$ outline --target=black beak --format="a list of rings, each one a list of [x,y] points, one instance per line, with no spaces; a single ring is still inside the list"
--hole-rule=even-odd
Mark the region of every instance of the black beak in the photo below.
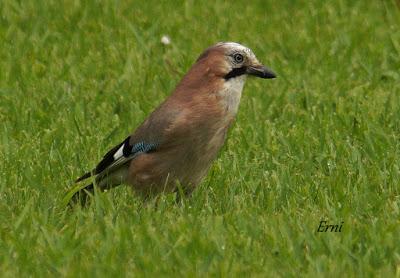
[[[276,78],[276,74],[270,69],[262,65],[258,65],[260,66],[251,66],[247,67],[246,72],[247,74],[256,76],[262,78],[267,79]]]

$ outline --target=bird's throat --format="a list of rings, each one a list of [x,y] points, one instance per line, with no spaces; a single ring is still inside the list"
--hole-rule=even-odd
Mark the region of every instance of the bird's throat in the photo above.
[[[225,81],[222,89],[219,93],[220,99],[220,104],[225,111],[228,115],[226,116],[235,116],[238,110],[242,93],[243,87],[246,80],[246,75],[242,75],[232,78]]]

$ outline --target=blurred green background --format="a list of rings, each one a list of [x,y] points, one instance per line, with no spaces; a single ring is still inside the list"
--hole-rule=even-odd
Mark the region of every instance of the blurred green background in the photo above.
[[[1,0],[0,8],[0,269],[4,277],[27,276],[175,276],[339,276],[400,275],[400,19],[400,3],[388,0],[376,1],[184,1],[23,1]],[[249,79],[244,90],[240,110],[225,147],[205,180],[192,197],[177,206],[172,195],[162,196],[158,203],[145,204],[126,186],[98,196],[89,208],[68,211],[60,206],[61,199],[76,177],[94,166],[108,149],[121,141],[166,97],[204,49],[218,41],[236,41],[249,46],[263,63],[272,68],[279,77],[273,80]],[[317,233],[321,219],[333,224],[344,222],[341,233]],[[171,38],[171,45],[162,45],[161,38],[165,34]]]

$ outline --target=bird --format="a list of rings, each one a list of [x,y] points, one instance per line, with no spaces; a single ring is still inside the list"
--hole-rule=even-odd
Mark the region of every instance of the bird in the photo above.
[[[93,195],[95,188],[100,191],[106,191],[121,184],[126,184],[132,187],[137,193],[145,198],[182,189],[184,195],[190,195],[206,175],[212,164],[226,140],[227,133],[237,114],[242,92],[247,76],[253,76],[265,79],[275,78],[276,74],[269,68],[260,63],[251,49],[236,42],[219,42],[207,48],[198,58],[170,95],[149,115],[135,131],[119,144],[108,151],[94,169],[82,175],[74,182],[79,183],[91,177],[94,181],[88,185],[80,186],[71,194],[70,203],[78,203],[85,204],[89,197]]]

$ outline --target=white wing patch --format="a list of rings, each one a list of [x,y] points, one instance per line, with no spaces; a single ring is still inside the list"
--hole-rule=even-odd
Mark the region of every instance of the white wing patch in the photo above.
[[[118,150],[113,156],[114,160],[116,160],[123,156],[123,152],[124,144],[122,144],[120,148]]]

